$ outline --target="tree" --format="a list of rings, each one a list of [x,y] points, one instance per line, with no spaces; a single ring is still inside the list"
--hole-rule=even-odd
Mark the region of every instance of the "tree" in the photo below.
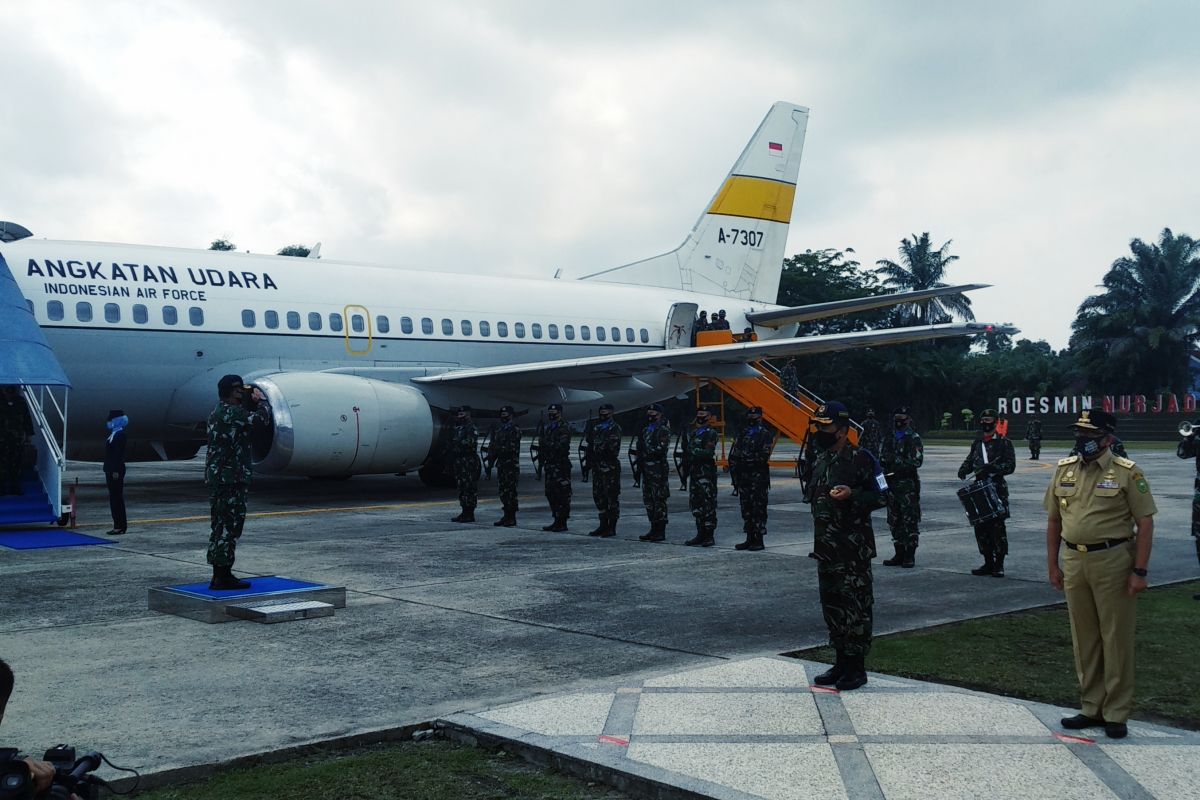
[[[903,238],[899,249],[900,263],[885,259],[878,260],[876,271],[884,276],[883,287],[895,291],[913,291],[948,286],[943,280],[947,266],[959,257],[947,254],[952,240],[947,240],[937,251],[932,248],[928,231],[918,236],[913,234],[912,241]],[[968,322],[974,319],[970,300],[961,293],[898,306],[896,313],[897,320],[906,325],[917,325],[949,322],[955,314]]]
[[[236,249],[236,245],[227,239],[223,238],[213,240],[208,249],[215,251],[232,251]]]
[[[871,272],[862,270],[860,262],[847,257],[855,250],[849,247],[842,250],[828,248],[816,251],[809,250],[784,260],[777,303],[786,306],[799,306],[876,295],[884,293],[877,277]],[[834,333],[868,329],[883,323],[887,312],[874,311],[829,318],[802,324],[799,329],[800,334]]]
[[[1169,228],[1164,228],[1157,244],[1148,244],[1137,237],[1130,242],[1131,255],[1116,259],[1102,281],[1106,292],[1088,297],[1081,305],[1072,327],[1071,348],[1092,389],[1103,392],[1135,387],[1140,390],[1185,393],[1191,385],[1188,357],[1200,333],[1200,243],[1186,235],[1175,236]]]
[[[283,256],[307,257],[312,250],[306,246],[299,244],[295,244],[284,247],[276,253]]]

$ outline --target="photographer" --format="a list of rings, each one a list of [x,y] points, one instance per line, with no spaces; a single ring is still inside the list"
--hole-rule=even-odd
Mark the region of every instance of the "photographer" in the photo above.
[[[214,571],[209,588],[215,590],[249,589],[250,583],[238,580],[232,573],[237,539],[241,536],[246,514],[246,498],[252,470],[251,433],[255,426],[268,424],[270,410],[261,391],[245,384],[239,375],[225,375],[218,383],[219,403],[208,419],[208,446],[205,469],[205,483],[210,492],[211,530],[207,559]]]

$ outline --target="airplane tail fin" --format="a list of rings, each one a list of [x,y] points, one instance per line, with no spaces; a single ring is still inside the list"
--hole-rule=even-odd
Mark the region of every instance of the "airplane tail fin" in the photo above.
[[[580,279],[670,288],[772,303],[776,302],[808,115],[807,108],[779,101],[774,104],[682,245],[669,253],[579,277]]]

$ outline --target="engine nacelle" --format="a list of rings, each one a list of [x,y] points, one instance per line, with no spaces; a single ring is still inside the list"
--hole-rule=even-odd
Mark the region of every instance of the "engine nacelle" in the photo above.
[[[411,386],[334,373],[301,372],[280,373],[252,381],[270,402],[273,426],[268,434],[255,438],[253,455],[256,472],[326,476],[402,472],[419,467],[431,451],[435,433],[433,414],[424,396]]]

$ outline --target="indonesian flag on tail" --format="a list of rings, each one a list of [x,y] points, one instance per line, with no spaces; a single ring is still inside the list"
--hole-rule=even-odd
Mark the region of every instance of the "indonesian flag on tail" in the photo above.
[[[783,157],[783,144],[773,141],[768,143],[769,156],[779,157]]]

